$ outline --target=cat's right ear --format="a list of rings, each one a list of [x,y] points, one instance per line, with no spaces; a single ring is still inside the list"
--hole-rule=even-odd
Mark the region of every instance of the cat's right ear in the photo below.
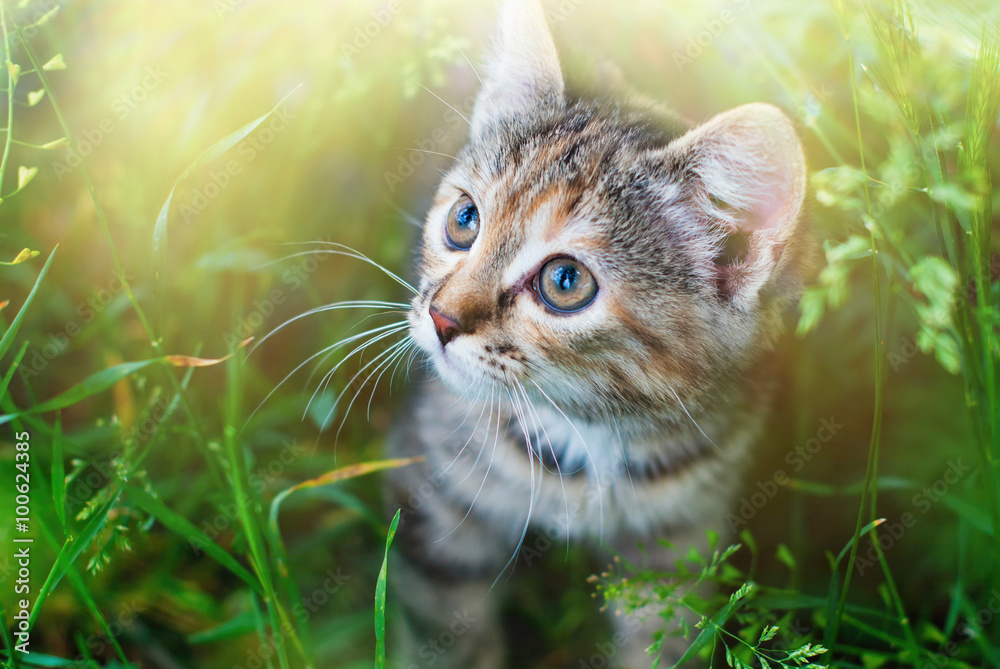
[[[739,259],[714,263],[720,289],[739,307],[750,311],[765,297],[783,300],[796,298],[811,265],[812,251],[802,220],[807,177],[804,153],[793,124],[785,114],[771,105],[757,103],[745,105],[718,115],[676,140],[662,153],[683,181],[694,213],[708,229],[724,236],[737,236],[746,240],[745,253]]]
[[[473,134],[481,134],[489,125],[499,121],[529,118],[540,110],[562,105],[564,101],[564,81],[556,47],[539,0],[504,0],[502,6],[500,28],[493,56],[484,75],[484,86],[478,97],[472,118]]]

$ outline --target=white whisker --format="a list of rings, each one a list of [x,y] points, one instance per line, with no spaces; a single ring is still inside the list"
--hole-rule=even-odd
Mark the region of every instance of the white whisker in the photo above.
[[[308,401],[303,413],[303,420],[307,415],[312,403],[319,394],[325,390],[336,371],[358,352],[364,350],[369,346],[408,329],[408,324],[393,323],[387,326],[383,326],[359,335],[353,336],[338,343],[338,346],[356,341],[368,334],[378,333],[355,348],[331,369],[324,376]],[[320,427],[325,427],[325,423]]]
[[[324,428],[332,418],[341,400],[344,396],[351,388],[354,382],[370,368],[377,364],[387,356],[391,355],[399,347],[408,341],[404,339],[394,344],[378,355],[372,360],[364,365],[345,385],[344,389],[335,399],[323,422]],[[339,439],[339,434],[343,427],[350,409],[364,385],[371,377],[376,372],[372,372],[361,385],[344,414],[344,416],[334,440],[335,444]],[[392,334],[379,335],[384,339]],[[337,367],[343,364],[349,358],[345,358]]]
[[[472,125],[468,118],[443,99],[436,94],[428,88],[422,84],[418,84],[418,85],[448,107],[457,114],[471,127]]]
[[[482,481],[468,509],[462,519],[447,534],[434,541],[437,543],[446,539],[459,529],[472,512],[478,499],[486,484],[492,465],[499,439],[501,413],[498,405],[497,416],[497,432],[494,442],[493,451],[488,465]],[[489,427],[492,422],[492,399],[493,393],[491,392],[490,406],[491,410],[487,425],[483,443],[480,448],[480,452],[468,474],[461,480],[464,482],[471,475],[485,450],[485,446],[489,436]],[[472,436],[466,443],[462,450],[471,442]]]
[[[401,331],[408,327],[408,323],[405,324],[395,323],[367,331],[335,343],[322,349],[318,352],[312,355],[296,367],[277,384],[250,414],[244,424],[244,428],[260,409],[276,391],[280,388],[295,374],[304,367],[317,358],[327,355],[345,345],[376,332],[383,331],[388,328],[397,327],[401,327]]]
[[[694,418],[690,414],[679,396],[671,386],[667,386],[678,402],[684,412],[698,430],[715,448],[721,452],[721,450],[709,436],[704,431]]]
[[[603,543],[604,520],[603,491],[599,472],[595,461],[585,440],[577,429],[574,423],[565,413],[533,379],[532,384],[538,391],[560,415],[564,418],[581,441],[592,469],[595,473],[599,505],[600,526],[599,537],[601,543]]]
[[[354,309],[383,308],[388,309],[373,316],[378,316],[388,314],[408,314],[409,305],[405,303],[373,301],[345,301],[314,308],[287,320],[273,329],[256,342],[247,354],[248,358],[261,345],[278,332],[299,320],[316,314],[344,309]]]
[[[571,520],[569,510],[569,506],[568,497],[566,493],[565,482],[559,459],[556,453],[544,423],[531,402],[523,386],[520,381],[514,378],[514,383],[520,394],[523,397],[528,408],[532,413],[537,425],[540,425],[555,464],[557,477],[558,478],[564,499],[565,514],[566,520],[566,535],[567,555],[569,550],[570,544],[569,540]]]
[[[286,256],[282,260],[309,255],[322,254],[339,255],[360,260],[380,270],[403,287],[416,295],[418,291],[409,283],[385,267],[359,251],[345,245],[333,242],[317,241],[313,242],[294,242],[284,243],[289,245],[316,244],[333,247],[337,250],[325,249],[315,249]],[[280,261],[273,261],[260,266],[265,267]]]

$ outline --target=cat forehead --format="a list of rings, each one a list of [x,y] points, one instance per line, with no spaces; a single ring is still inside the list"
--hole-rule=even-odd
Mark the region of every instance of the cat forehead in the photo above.
[[[476,171],[486,176],[496,178],[508,173],[514,168],[529,166],[533,168],[526,176],[537,179],[568,180],[592,176],[597,166],[607,167],[622,159],[632,160],[652,149],[667,145],[673,136],[643,115],[581,104],[569,108],[553,110],[548,115],[488,126],[482,135],[472,137],[461,157]]]
[[[684,177],[683,166],[669,165],[652,153],[667,144],[673,137],[644,117],[619,113],[602,113],[586,107],[566,110],[530,124],[513,123],[491,128],[482,137],[472,137],[444,182],[460,190],[468,190],[481,207],[511,209],[524,218],[531,218],[545,204],[549,205],[547,212],[568,219],[573,212],[615,218],[624,215],[639,217],[675,200],[681,194]]]

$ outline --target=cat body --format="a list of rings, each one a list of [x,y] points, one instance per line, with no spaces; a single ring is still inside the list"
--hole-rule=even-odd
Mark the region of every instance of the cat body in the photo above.
[[[652,548],[642,559],[652,568],[672,566],[673,556],[655,540],[667,538],[683,549],[704,543],[707,528],[721,532],[745,462],[766,415],[773,379],[766,367],[780,329],[780,312],[798,295],[808,268],[809,245],[800,220],[805,188],[805,161],[791,122],[773,106],[752,104],[719,115],[697,128],[684,130],[671,115],[636,97],[590,98],[568,93],[555,47],[537,0],[510,0],[504,6],[498,51],[472,115],[469,142],[443,180],[426,219],[417,290],[410,313],[410,335],[427,356],[433,375],[417,384],[410,414],[399,419],[391,455],[425,460],[390,474],[389,507],[403,509],[396,542],[400,552],[390,579],[408,617],[402,667],[501,668],[507,644],[497,621],[501,594],[493,586],[518,564],[517,550],[532,532],[638,558],[637,542]],[[615,616],[623,642],[613,666],[650,666],[645,651],[660,620]],[[746,237],[746,254],[735,260],[721,258],[728,239]]]

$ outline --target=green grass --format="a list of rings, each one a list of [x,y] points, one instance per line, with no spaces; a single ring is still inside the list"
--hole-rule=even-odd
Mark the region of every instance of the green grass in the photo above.
[[[464,56],[476,63],[492,31],[492,4],[421,0],[363,39],[376,3],[101,3],[60,7],[0,2],[5,67],[0,92],[0,423],[0,506],[14,509],[15,433],[31,433],[32,655],[10,657],[14,580],[0,553],[3,666],[143,667],[282,667],[379,667],[394,618],[392,596],[382,605],[392,532],[372,473],[407,462],[383,462],[380,449],[405,393],[406,348],[389,349],[406,297],[415,228],[446,159],[409,150],[455,153],[464,127],[435,96],[460,109],[479,83]],[[690,10],[668,3],[579,3],[556,26],[569,40],[615,59],[640,90],[666,98],[694,120],[755,99],[777,103],[799,122],[812,175],[812,225],[824,244],[825,262],[782,344],[783,392],[746,490],[747,500],[780,469],[791,477],[737,528],[741,548],[687,559],[651,597],[666,613],[684,611],[705,621],[689,632],[694,651],[722,666],[1000,666],[1000,533],[1000,403],[997,374],[1000,301],[995,175],[1000,167],[1000,8],[989,2],[792,2],[764,0]],[[663,582],[640,565],[600,565],[559,549],[530,571],[507,617],[527,666],[562,666],[573,657],[592,657],[605,631],[590,595],[642,606],[635,584]],[[285,378],[313,353],[368,330],[320,360]],[[824,419],[840,426],[828,441],[815,440]],[[10,546],[14,527],[2,522],[0,544]],[[265,339],[282,321],[317,309]],[[715,595],[692,587],[701,580],[716,583]],[[387,337],[365,352],[366,336]]]

